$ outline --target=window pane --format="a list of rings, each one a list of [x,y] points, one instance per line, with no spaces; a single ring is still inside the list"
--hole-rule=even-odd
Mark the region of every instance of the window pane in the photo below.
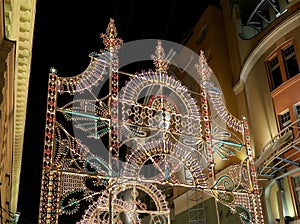
[[[294,56],[286,60],[286,64],[285,62],[287,73],[287,78],[289,79],[298,74],[299,73],[299,69],[296,56],[295,54]]]
[[[290,112],[288,111],[279,115],[279,120],[281,129],[282,129],[289,125],[291,122]]]
[[[273,90],[280,86],[283,82],[280,70],[280,68],[278,67],[271,72],[272,90]]]
[[[286,48],[282,50],[282,53],[285,64],[285,68],[287,76],[287,79],[289,79],[298,74],[299,72],[299,68],[295,52],[294,46],[292,45],[291,45]]]
[[[283,82],[280,70],[278,58],[277,56],[268,62],[269,66],[270,73],[271,85],[272,90],[276,89],[279,85],[280,86]]]
[[[297,118],[300,118],[300,104],[296,105],[295,106],[295,113]]]
[[[275,68],[275,67],[279,66],[278,57],[277,56],[275,57],[269,61],[269,65],[271,69]]]
[[[299,103],[295,105],[294,106],[295,115],[297,120],[300,119],[300,103]],[[298,127],[300,127],[300,121],[298,121]]]

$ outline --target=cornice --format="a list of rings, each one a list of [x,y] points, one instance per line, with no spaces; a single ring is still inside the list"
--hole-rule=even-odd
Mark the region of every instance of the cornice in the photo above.
[[[4,0],[5,32],[6,38],[16,42],[15,72],[15,80],[14,119],[14,146],[13,155],[12,188],[11,211],[15,214],[17,207],[20,173],[21,167],[25,124],[28,87],[30,73],[31,57],[35,16],[36,0]]]

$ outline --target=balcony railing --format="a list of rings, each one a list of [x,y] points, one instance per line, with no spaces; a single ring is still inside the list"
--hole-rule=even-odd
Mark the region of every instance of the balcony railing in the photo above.
[[[255,36],[268,26],[277,18],[287,11],[286,7],[287,5],[286,1],[276,0],[261,0],[256,6],[249,17],[247,21],[243,26],[242,24],[242,33],[240,33],[240,36],[245,39],[249,39]]]
[[[285,128],[280,132],[266,144],[261,153],[256,160],[255,164],[258,171],[259,179],[272,179],[280,176],[296,168],[299,168],[300,164],[300,119],[298,119]]]

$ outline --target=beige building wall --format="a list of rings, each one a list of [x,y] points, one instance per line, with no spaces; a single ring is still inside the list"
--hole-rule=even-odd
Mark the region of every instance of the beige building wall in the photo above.
[[[10,220],[9,212],[11,211],[12,177],[13,143],[13,122],[14,113],[13,109],[14,91],[14,67],[15,47],[15,43],[6,39],[4,35],[4,21],[3,14],[0,14],[0,82],[0,184],[1,212],[2,216],[0,218],[0,223],[8,223],[7,220]],[[4,11],[3,10],[3,4],[1,0],[0,5],[0,10]]]
[[[263,56],[256,64],[250,72],[248,76],[247,80],[245,84],[245,91],[244,91],[247,108],[251,131],[253,141],[255,150],[257,155],[259,155],[263,147],[277,132],[277,128],[274,111],[272,100],[269,89],[267,75],[265,71],[264,62]]]
[[[278,133],[275,113],[273,104],[269,89],[267,75],[264,61],[269,54],[279,45],[289,38],[296,37],[299,47],[299,37],[300,33],[299,26],[299,19],[293,18],[296,12],[291,10],[281,16],[256,36],[248,40],[242,39],[238,33],[242,33],[241,26],[240,12],[237,5],[230,5],[230,1],[226,0],[222,0],[221,3],[223,9],[224,21],[227,38],[228,53],[232,70],[233,87],[236,97],[238,116],[246,115],[249,121],[253,144],[255,149],[256,155],[259,155],[263,147],[274,135]]]
[[[249,71],[246,78],[244,85],[244,89],[246,98],[247,108],[249,114],[248,116],[250,119],[250,125],[252,133],[254,139],[254,143],[257,155],[261,152],[263,146],[272,138],[278,133],[278,130],[276,121],[275,110],[269,87],[265,64],[265,59],[269,56],[271,52],[287,40],[292,37],[296,37],[296,42],[299,43],[300,39],[299,35],[300,31],[300,22],[298,27],[293,27],[291,31],[283,35],[276,38],[271,38],[264,44],[269,47],[260,52],[261,56],[257,58],[255,63]],[[290,99],[285,93],[285,97],[278,101],[282,102],[283,100],[287,103]],[[258,48],[260,47],[258,44]],[[257,49],[258,51],[261,49]]]
[[[235,97],[232,87],[234,83],[233,84],[232,72],[230,64],[230,59],[228,50],[226,33],[223,18],[223,10],[219,8],[213,6],[209,6],[199,20],[194,29],[193,34],[189,40],[186,44],[186,46],[194,51],[199,54],[200,50],[204,51],[206,57],[209,65],[211,67],[217,78],[224,95],[227,107],[233,115],[237,116],[237,111]]]
[[[263,148],[278,132],[278,127],[276,119],[276,114],[287,105],[299,101],[299,85],[294,84],[289,86],[289,91],[281,94],[281,96],[273,99],[269,86],[267,73],[265,65],[265,61],[270,54],[279,46],[291,38],[295,38],[298,52],[299,51],[300,19],[300,12],[291,10],[277,19],[268,27],[256,36],[248,40],[241,39],[233,30],[239,31],[238,27],[234,28],[230,26],[237,26],[240,24],[239,17],[239,11],[237,7],[233,7],[231,13],[226,14],[224,9],[226,29],[229,33],[227,38],[231,60],[233,75],[235,82],[234,89],[236,96],[237,106],[239,114],[246,114],[249,121],[253,145],[256,153],[256,157],[261,155]],[[275,218],[279,218],[280,214],[280,205],[281,201],[277,200],[278,186],[273,181],[263,181],[259,183],[263,190],[263,194],[264,214],[266,223],[275,223]],[[284,177],[284,189],[286,201],[285,215],[294,217],[295,215],[288,177]],[[221,1],[224,8],[230,9],[228,1]],[[268,189],[268,194],[264,194],[266,189]],[[293,80],[298,79],[296,75]],[[268,204],[264,203],[266,199]]]
[[[265,63],[266,58],[270,55],[275,48],[294,37],[299,51],[300,31],[300,20],[299,1],[284,14],[275,20],[259,34],[247,40],[242,38],[239,34],[243,32],[241,26],[240,12],[238,6],[227,0],[221,0],[222,9],[211,6],[206,10],[194,29],[194,33],[186,46],[194,50],[198,53],[202,49],[205,53],[209,64],[215,73],[217,77],[225,96],[227,106],[231,112],[239,118],[245,114],[249,122],[253,146],[256,157],[260,156],[265,145],[269,141],[278,133],[278,128],[276,118],[274,103],[270,91]],[[273,201],[270,205],[266,205],[263,201],[265,211],[266,223],[274,223],[274,218],[279,217],[278,204],[278,200]],[[288,215],[294,217],[294,212],[292,207],[291,196],[287,176],[284,179],[284,188],[286,196]],[[291,100],[299,102],[291,98],[291,94],[295,97],[300,95],[296,93],[298,86],[288,95],[284,94],[284,98],[275,99],[275,104],[281,105],[284,100],[287,104]],[[278,187],[274,183],[270,188],[270,198],[276,198]],[[272,215],[268,215],[266,207],[271,205]],[[260,185],[264,188],[268,186],[268,182],[261,182]],[[202,38],[201,42],[198,38]]]
[[[8,128],[13,132],[11,136],[13,140],[10,150],[12,150],[12,160],[10,165],[12,170],[11,177],[11,196],[10,205],[12,213],[16,213],[18,200],[19,186],[21,167],[26,114],[28,86],[30,73],[31,60],[32,52],[33,34],[35,18],[35,14],[36,0],[6,0],[0,2],[1,8],[1,25],[0,30],[1,40],[5,39],[3,43],[14,43],[13,49],[10,51],[14,53],[9,55],[9,60],[4,60],[7,65],[7,72],[3,74],[11,80],[9,81],[6,77],[7,85],[13,88],[8,90],[10,94],[5,103],[5,107],[9,108],[9,118]],[[7,49],[7,46],[2,50]],[[12,104],[7,105],[8,102]]]

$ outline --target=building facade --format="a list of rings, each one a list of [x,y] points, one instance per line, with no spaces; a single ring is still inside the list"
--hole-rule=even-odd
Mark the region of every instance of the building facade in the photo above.
[[[300,66],[299,48],[300,38],[300,1],[261,1],[257,3],[250,1],[238,1],[234,3],[225,0],[220,2],[221,8],[210,6],[199,20],[186,44],[190,48],[197,52],[201,50],[205,52],[209,64],[216,75],[224,93],[228,108],[238,117],[245,115],[248,119],[255,153],[255,164],[258,171],[259,184],[263,202],[264,218],[266,223],[284,223],[290,221],[296,224],[299,217],[299,107],[300,96],[299,92]],[[175,199],[175,215],[188,217],[186,208],[190,207],[186,203],[182,206],[183,201],[188,197],[186,192],[185,195]],[[223,209],[219,208],[220,223],[233,223],[232,215],[224,215]],[[207,204],[206,208],[210,208]]]
[[[12,193],[11,189],[12,183],[11,177],[12,177],[13,144],[13,132],[14,112],[13,108],[14,104],[13,102],[14,88],[14,67],[15,47],[15,43],[5,38],[4,31],[4,20],[3,16],[0,20],[1,21],[0,28],[0,96],[0,159],[0,204],[1,202],[0,221],[2,223],[9,223],[9,220],[11,220],[11,197]],[[1,10],[3,10],[3,5],[4,4],[0,3]]]
[[[0,150],[1,154],[0,159],[0,180],[1,210],[0,214],[1,223],[10,223],[14,220],[16,220],[19,185],[23,145],[28,86],[31,62],[33,34],[35,11],[35,1],[18,1],[2,0],[0,3],[1,14],[0,12],[0,58],[0,130]]]

